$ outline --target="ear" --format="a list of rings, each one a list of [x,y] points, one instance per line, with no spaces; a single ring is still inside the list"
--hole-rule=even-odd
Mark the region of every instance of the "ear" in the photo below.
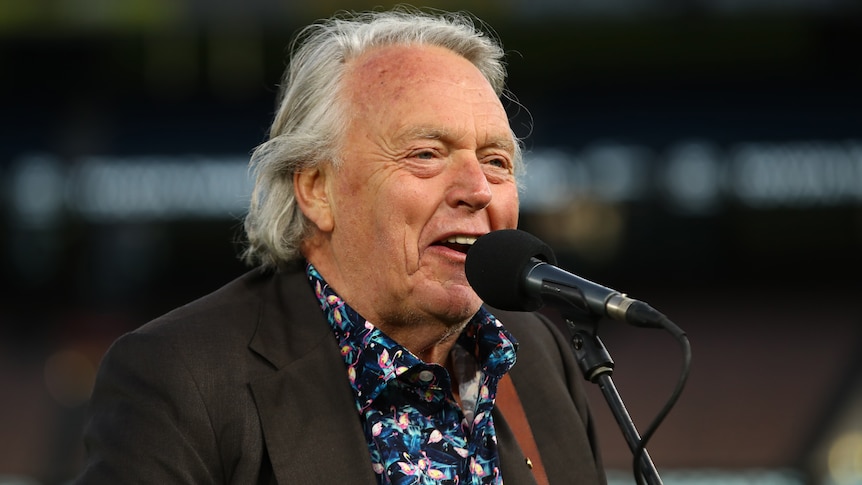
[[[293,174],[293,179],[297,203],[305,216],[322,232],[331,232],[334,226],[331,200],[329,196],[328,183],[331,175],[328,164],[317,167],[304,169]]]

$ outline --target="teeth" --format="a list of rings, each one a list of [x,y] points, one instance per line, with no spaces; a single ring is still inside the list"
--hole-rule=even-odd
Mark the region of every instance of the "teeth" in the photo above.
[[[470,245],[474,244],[478,237],[467,236],[463,236],[459,235],[460,236],[453,236],[448,238],[444,240],[444,242],[451,243],[466,245]]]

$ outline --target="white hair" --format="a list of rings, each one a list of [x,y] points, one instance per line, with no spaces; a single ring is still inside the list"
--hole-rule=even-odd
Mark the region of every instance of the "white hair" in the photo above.
[[[296,203],[292,177],[298,171],[325,162],[338,163],[339,142],[342,136],[346,107],[339,96],[341,83],[348,61],[380,46],[395,45],[432,45],[446,48],[472,62],[488,81],[499,97],[504,96],[506,72],[503,47],[493,32],[479,20],[467,13],[434,12],[403,6],[388,11],[344,12],[301,29],[291,46],[291,57],[280,86],[277,111],[270,129],[269,139],[253,151],[250,164],[255,180],[249,210],[244,222],[247,245],[241,257],[248,263],[272,267],[300,258],[299,248],[311,225]],[[516,166],[521,158],[520,146],[513,134],[516,144]]]

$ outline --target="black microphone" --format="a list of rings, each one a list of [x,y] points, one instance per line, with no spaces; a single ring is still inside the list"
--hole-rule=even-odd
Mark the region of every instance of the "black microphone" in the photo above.
[[[484,302],[498,309],[516,311],[534,311],[546,304],[567,306],[572,305],[595,316],[608,317],[642,327],[663,328],[668,321],[666,317],[645,303],[628,297],[619,292],[575,275],[556,266],[556,258],[549,246],[528,232],[515,229],[493,231],[478,238],[467,253],[465,271],[469,283]]]

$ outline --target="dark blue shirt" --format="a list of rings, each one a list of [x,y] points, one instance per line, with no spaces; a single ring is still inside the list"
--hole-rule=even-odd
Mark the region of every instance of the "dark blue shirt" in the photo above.
[[[498,381],[515,363],[516,342],[496,318],[483,308],[469,321],[453,349],[455,367],[459,377],[463,411],[453,396],[449,372],[440,365],[426,363],[397,343],[349,307],[323,279],[310,263],[306,273],[336,338],[346,365],[347,372],[356,400],[356,406],[367,437],[372,466],[382,484],[502,484],[492,412]]]

